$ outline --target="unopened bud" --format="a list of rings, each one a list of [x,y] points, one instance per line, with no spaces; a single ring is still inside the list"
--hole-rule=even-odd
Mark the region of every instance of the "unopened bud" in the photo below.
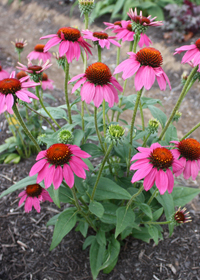
[[[73,142],[73,137],[74,139],[72,132],[66,129],[61,130],[58,134],[58,137],[57,138],[59,143],[68,144],[72,144]]]

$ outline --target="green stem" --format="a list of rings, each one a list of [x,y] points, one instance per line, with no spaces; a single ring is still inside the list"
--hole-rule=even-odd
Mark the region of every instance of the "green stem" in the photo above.
[[[147,203],[147,205],[150,205],[153,199],[157,196],[158,192],[158,189],[155,189],[153,193],[149,199]]]
[[[95,107],[94,110],[94,118],[96,131],[100,144],[103,151],[105,154],[105,149],[103,143],[102,142],[101,135],[98,128],[97,117],[97,107]]]
[[[82,101],[81,104],[81,112],[82,126],[82,131],[84,132],[85,127],[84,126],[84,103],[86,102]],[[84,143],[84,138],[83,136],[82,143],[83,145]]]
[[[104,138],[106,137],[106,122],[105,117],[106,119],[105,107],[106,103],[105,105],[105,101],[104,99],[102,104],[103,110],[103,124]]]
[[[196,67],[194,67],[189,76],[187,79],[187,80],[180,95],[178,100],[173,110],[172,111],[170,116],[167,122],[160,135],[158,140],[162,140],[163,137],[165,133],[172,121],[174,116],[176,113],[176,112],[179,108],[183,100],[183,99],[187,93],[188,91],[188,87],[193,77],[197,71],[198,67],[197,65]]]
[[[145,129],[144,117],[142,105],[141,100],[139,101],[140,113],[142,124],[142,131],[146,130]]]
[[[199,127],[200,127],[200,123],[199,123],[191,129],[188,133],[184,135],[180,141],[181,141],[186,138]]]
[[[117,55],[116,62],[116,66],[120,65],[119,64],[120,58],[120,52],[121,48],[119,46],[117,49]],[[118,42],[120,45],[122,41],[122,40],[121,38]],[[118,79],[118,74],[116,74],[116,79]]]
[[[95,194],[97,186],[99,182],[104,166],[113,147],[113,143],[111,143],[107,151],[103,160],[101,164],[101,167],[100,167],[98,175],[95,183],[91,197],[91,201],[95,200],[94,199]]]
[[[42,100],[39,93],[39,86],[36,86],[36,95],[38,96],[39,100],[40,103],[45,112],[46,112],[51,119],[56,125],[60,130],[61,127],[60,126],[57,122],[52,116],[49,111],[48,111],[44,105],[44,104]]]
[[[17,118],[21,125],[24,130],[24,131],[29,138],[34,144],[35,145],[38,152],[42,151],[41,150],[38,144],[35,139],[30,132],[26,126],[21,116],[15,103],[14,104],[12,108]]]
[[[72,187],[71,189],[75,203],[75,205],[77,208],[77,209],[80,213],[86,220],[91,227],[96,231],[97,231],[96,227],[95,226],[89,218],[90,217],[86,217],[88,216],[83,212],[78,200],[77,195],[76,197],[75,187]]]
[[[65,60],[65,97],[68,111],[69,123],[72,124],[71,112],[71,108],[69,103],[68,94],[68,88],[69,72],[69,64],[67,60],[67,57]]]
[[[143,185],[139,188],[138,192],[133,195],[127,204],[126,208],[128,209],[131,205],[134,199],[143,191],[144,187]]]
[[[26,104],[26,108],[27,108],[35,113],[45,120],[47,122],[48,122],[54,132],[56,132],[55,128],[53,126],[49,120],[45,117],[36,111],[32,108]]]
[[[101,46],[99,45],[97,45],[98,53],[98,62],[101,62]]]
[[[137,45],[140,38],[140,35],[139,34],[135,34],[134,43],[133,48],[133,52],[136,53]]]
[[[91,116],[91,114],[88,108],[86,103],[84,103],[85,108],[89,116]]]
[[[150,132],[145,139],[143,143],[142,147],[146,147],[146,145],[147,141],[151,134]]]
[[[172,221],[168,221],[158,222],[154,221],[156,222],[152,221],[147,221],[149,222],[142,222],[142,224],[147,224],[152,225],[150,224],[155,225],[163,225],[172,223]]]
[[[88,13],[86,13],[84,14],[85,22],[85,30],[89,29],[88,28],[89,22],[89,18]],[[85,51],[84,54],[84,73],[87,68],[87,55]]]

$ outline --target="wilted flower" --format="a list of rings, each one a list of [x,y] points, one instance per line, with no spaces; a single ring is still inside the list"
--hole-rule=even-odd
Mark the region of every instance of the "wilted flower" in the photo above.
[[[181,207],[179,207],[179,208],[174,215],[174,219],[177,224],[180,224],[190,222],[192,221],[190,215],[189,217],[189,212],[185,213],[186,209],[185,206],[181,211]]]

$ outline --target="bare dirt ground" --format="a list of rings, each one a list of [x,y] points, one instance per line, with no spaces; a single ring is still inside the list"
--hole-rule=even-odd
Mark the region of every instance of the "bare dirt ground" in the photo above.
[[[35,211],[25,215],[23,207],[18,208],[18,193],[13,193],[3,198],[0,202],[0,280],[67,280],[92,279],[89,266],[89,250],[82,251],[83,238],[80,233],[73,231],[67,235],[58,247],[51,252],[49,250],[53,231],[53,227],[46,227],[47,221],[60,210],[48,202],[43,203],[41,213],[37,215]],[[197,197],[189,207],[193,222],[177,228],[171,238],[167,240],[168,230],[164,227],[164,234],[165,240],[159,242],[157,247],[153,242],[149,244],[130,238],[126,239],[122,248],[117,265],[111,274],[107,275],[100,273],[98,279],[125,280],[133,279],[150,280],[195,280],[200,279],[200,221],[200,201]],[[77,26],[81,29],[83,24],[79,17],[79,11],[75,8],[73,16],[69,17],[71,5],[68,1],[52,0],[34,1],[22,0],[20,6],[18,0],[14,0],[13,4],[7,6],[7,0],[0,0],[0,65],[14,71],[17,62],[17,57],[13,47],[10,42],[18,38],[27,38],[28,44],[23,54],[24,59],[38,42],[41,36],[54,33],[62,26]],[[181,91],[180,78],[183,70],[191,71],[189,66],[180,64],[180,56],[173,56],[175,48],[179,46],[163,40],[161,30],[149,30],[148,35],[154,43],[153,47],[157,48],[163,54],[163,67],[167,74],[172,85],[172,91],[168,89],[162,93],[156,84],[145,96],[161,99],[164,106],[162,110],[169,115]],[[199,105],[200,101],[199,84],[196,84],[186,97],[180,109],[183,114],[181,121],[177,124],[178,134],[180,138],[200,120]],[[35,156],[23,161],[16,165],[0,165],[0,193],[14,183],[27,176],[31,167],[35,161]],[[55,81],[55,88],[53,95],[57,97],[59,103],[64,103],[63,93],[64,77],[62,70],[57,68],[55,60],[53,60],[54,66],[48,70],[49,77]],[[110,51],[103,51],[102,59],[113,71],[115,67],[116,48],[111,46]],[[72,76],[82,73],[83,69],[81,62],[73,61],[70,71]],[[1,116],[0,145],[9,135],[3,117]],[[91,30],[103,30],[102,20],[98,20],[91,28]],[[133,81],[130,79],[127,84],[127,95],[134,93]],[[125,60],[129,45],[124,44],[121,60]],[[97,53],[89,59],[89,64],[97,61]],[[191,135],[198,140],[200,135],[199,129]],[[145,122],[152,117],[146,110]],[[198,187],[199,183],[199,177],[195,183],[187,182],[188,185],[192,184]],[[131,117],[128,112],[125,116],[128,122]],[[198,38],[193,38],[188,44],[194,42]],[[103,20],[109,21],[109,17]],[[138,117],[138,125],[141,119]],[[182,183],[187,184],[183,179]],[[21,61],[26,64],[26,60]]]

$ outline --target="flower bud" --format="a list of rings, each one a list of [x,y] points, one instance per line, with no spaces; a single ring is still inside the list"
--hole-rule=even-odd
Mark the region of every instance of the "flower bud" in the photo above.
[[[116,125],[111,124],[108,128],[107,130],[106,137],[107,142],[112,143],[115,145],[119,144],[119,143],[123,142],[123,138],[125,131],[125,129],[118,124]]]
[[[148,128],[147,128],[151,134],[155,134],[153,133],[158,132],[158,128],[160,123],[159,122],[157,119],[152,119],[150,120],[149,120],[148,124]]]
[[[44,139],[46,136],[46,134],[42,134],[38,136],[37,139],[38,144],[42,146],[42,145],[46,145],[46,141],[45,143]]]
[[[68,144],[72,144],[73,142],[73,137],[74,139],[72,132],[66,129],[61,130],[58,134],[58,137],[57,138],[59,143]]]
[[[174,217],[174,221],[176,225],[181,225],[179,224],[190,222],[192,221],[190,215],[189,217],[189,212],[185,213],[186,209],[185,206],[181,211],[181,207],[179,207],[179,209],[175,212]]]
[[[91,13],[94,7],[94,0],[79,0],[79,8],[81,12],[81,16],[83,14],[87,14]]]
[[[172,122],[176,121],[177,123],[178,121],[182,115],[182,113],[177,110],[173,118]]]

